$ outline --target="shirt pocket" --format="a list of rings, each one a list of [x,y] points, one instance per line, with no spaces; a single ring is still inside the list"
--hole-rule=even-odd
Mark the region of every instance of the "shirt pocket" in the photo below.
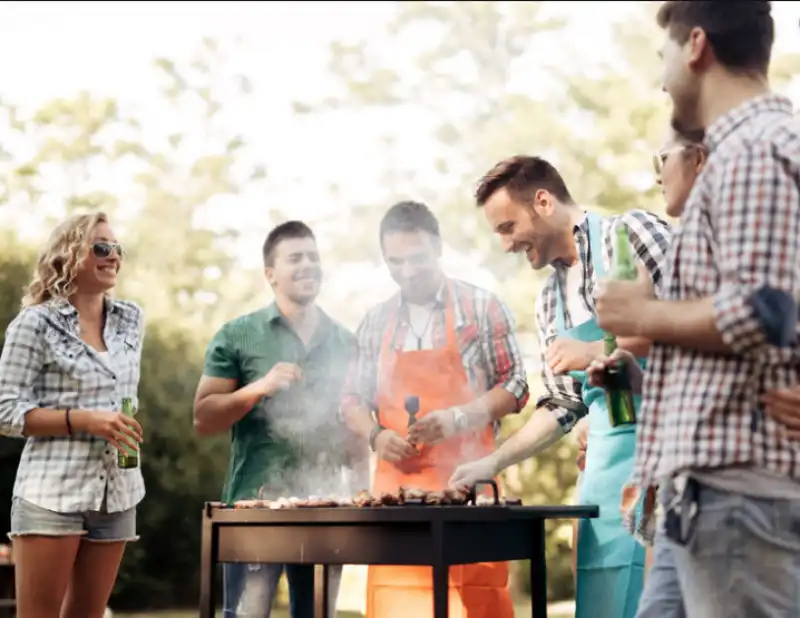
[[[44,389],[46,393],[58,392],[60,397],[70,399],[79,397],[82,385],[94,371],[93,364],[85,344],[54,329],[50,329],[45,332]]]
[[[141,351],[141,339],[136,333],[128,333],[123,337],[120,352],[121,357],[118,370],[118,378],[121,380],[124,391],[123,396],[135,396],[137,390],[140,377]]]

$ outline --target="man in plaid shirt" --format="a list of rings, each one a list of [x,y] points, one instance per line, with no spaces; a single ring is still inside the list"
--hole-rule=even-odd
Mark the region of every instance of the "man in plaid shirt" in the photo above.
[[[442,246],[438,220],[426,205],[416,202],[401,202],[389,208],[380,225],[380,244],[389,272],[400,288],[398,294],[368,311],[357,331],[358,354],[351,366],[343,393],[342,412],[352,430],[378,455],[372,490],[373,494],[396,493],[403,484],[434,492],[446,489],[453,470],[462,462],[478,459],[492,451],[499,419],[522,410],[529,396],[526,375],[516,339],[512,314],[506,305],[490,292],[444,275],[439,262]],[[429,615],[432,602],[430,568],[383,566],[369,568],[367,587],[367,618],[402,618],[415,615]],[[513,618],[514,610],[508,588],[508,566],[505,562],[459,566],[460,572],[451,579],[451,610],[475,618]]]
[[[686,616],[709,618],[799,616],[800,605],[800,442],[778,415],[768,413],[773,398],[766,392],[798,384],[797,302],[800,286],[800,132],[790,101],[769,92],[767,79],[774,29],[768,1],[719,2],[671,1],[663,4],[657,19],[668,35],[660,54],[664,61],[664,88],[674,101],[673,126],[683,131],[705,127],[709,159],[691,194],[673,242],[659,299],[644,276],[637,282],[606,282],[597,292],[597,309],[602,327],[620,336],[642,336],[654,340],[645,379],[633,482],[643,489],[660,483],[665,518],[655,542],[668,548],[676,564]]]
[[[602,354],[604,334],[596,324],[593,295],[596,285],[609,270],[616,230],[623,227],[640,264],[657,285],[671,237],[667,224],[652,214],[638,209],[607,218],[578,206],[556,168],[540,157],[516,156],[499,163],[482,178],[475,197],[507,251],[524,253],[535,270],[551,265],[554,269],[537,298],[536,314],[542,358],[542,377],[545,391],[528,423],[486,458],[460,466],[450,481],[454,486],[468,485],[480,478],[485,478],[538,453],[568,433],[584,416],[590,424],[584,476],[580,485],[580,503],[600,505],[600,518],[581,522],[576,537],[576,614],[578,618],[608,617],[632,618],[642,589],[645,551],[623,528],[619,505],[620,493],[631,472],[635,447],[635,426],[610,427],[602,390],[585,386],[584,371],[596,354]],[[640,337],[621,338],[618,345],[646,357],[650,342]]]

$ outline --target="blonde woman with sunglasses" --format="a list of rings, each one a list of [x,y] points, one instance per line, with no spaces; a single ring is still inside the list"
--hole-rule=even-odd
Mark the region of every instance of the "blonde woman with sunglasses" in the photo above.
[[[17,618],[102,618],[127,541],[136,540],[136,506],[145,492],[140,468],[118,469],[117,450],[122,444],[138,449],[142,433],[137,421],[120,413],[122,398],[131,398],[136,406],[144,325],[142,311],[132,303],[114,299],[108,294],[116,284],[123,254],[104,213],[71,217],[55,229],[38,260],[22,309],[7,328],[0,363],[0,432],[26,439],[13,492],[10,533],[15,561]]]

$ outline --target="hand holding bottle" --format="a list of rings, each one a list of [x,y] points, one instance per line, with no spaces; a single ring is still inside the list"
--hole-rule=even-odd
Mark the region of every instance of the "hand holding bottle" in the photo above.
[[[602,355],[596,358],[591,362],[586,370],[590,385],[600,387],[604,387],[603,378],[606,368],[614,363],[624,363],[627,369],[631,390],[635,394],[641,394],[643,377],[643,371],[636,358],[631,352],[617,348],[610,356]]]
[[[118,449],[122,449],[124,445],[136,451],[140,450],[139,445],[142,441],[142,427],[135,419],[120,412],[102,411],[103,410],[81,411],[76,410],[72,412],[76,429],[84,431],[92,435],[106,439],[111,445]]]

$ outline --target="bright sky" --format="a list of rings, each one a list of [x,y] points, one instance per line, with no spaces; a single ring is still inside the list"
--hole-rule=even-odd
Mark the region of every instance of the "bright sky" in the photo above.
[[[370,38],[380,47],[381,25],[393,11],[390,2],[52,2],[0,2],[0,94],[29,110],[51,97],[68,96],[80,90],[115,96],[153,131],[167,134],[180,119],[159,117],[155,105],[157,86],[151,60],[159,56],[180,60],[191,54],[203,36],[226,42],[240,36],[241,44],[230,64],[253,81],[255,94],[249,104],[230,98],[226,102],[226,122],[254,145],[255,158],[266,164],[276,187],[268,196],[302,213],[333,211],[337,205],[328,192],[329,183],[336,181],[346,199],[352,202],[375,200],[379,206],[382,196],[379,178],[388,159],[377,137],[386,120],[355,117],[334,122],[294,117],[290,103],[297,99],[313,100],[327,90],[326,53],[330,40]],[[608,49],[609,29],[602,26],[623,18],[633,2],[565,2],[552,4],[551,9],[567,16],[571,24],[563,34],[580,53],[573,62],[597,56],[599,50]],[[258,262],[258,247],[268,226],[263,217],[265,195],[250,195],[217,206],[224,217],[252,235],[244,260],[250,264]],[[800,2],[774,2],[778,32],[777,51],[800,51]],[[424,163],[419,160],[420,145],[430,138],[412,116],[392,118],[406,139],[394,156],[419,165],[424,179]],[[535,67],[526,67],[525,84],[536,84]],[[469,278],[484,283],[485,276],[471,272]]]

